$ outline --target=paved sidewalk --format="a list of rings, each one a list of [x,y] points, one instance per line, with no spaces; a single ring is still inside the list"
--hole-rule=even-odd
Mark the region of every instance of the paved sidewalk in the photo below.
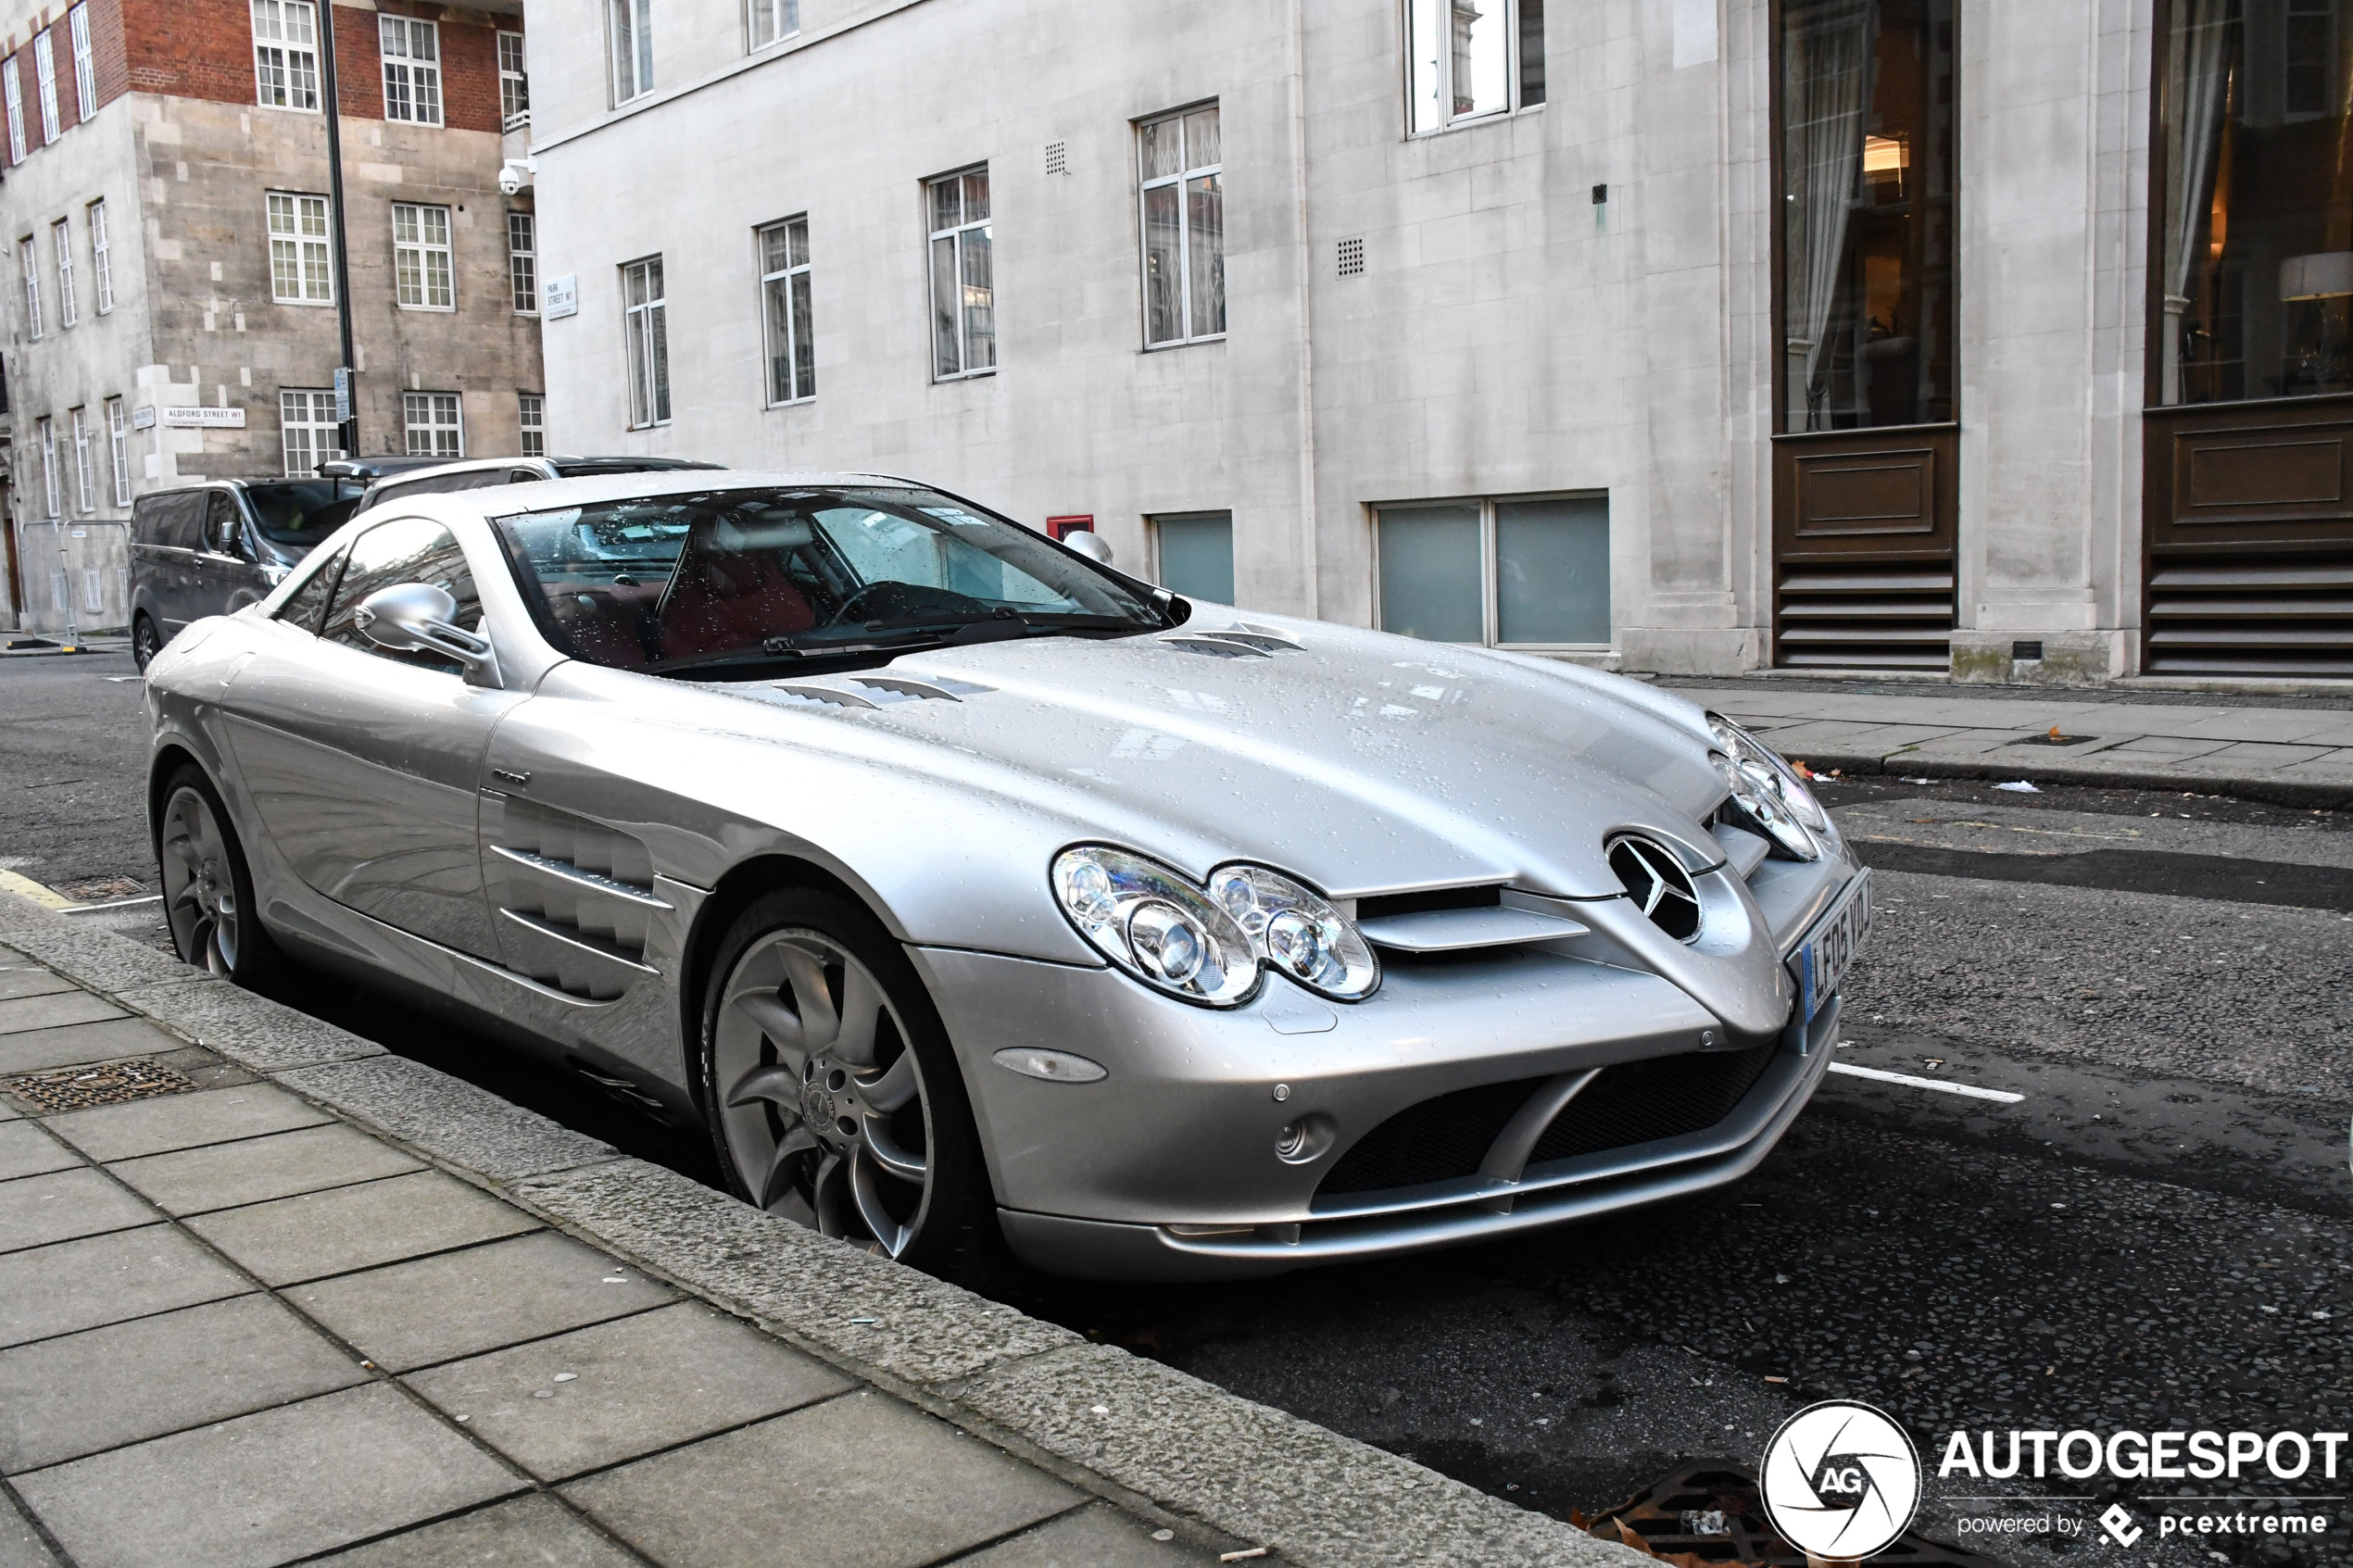
[[[1729,682],[1675,679],[1658,683],[1767,734],[1776,749],[1820,770],[2213,791],[2290,805],[2334,806],[2353,803],[2353,712],[2336,706],[2233,706],[2198,702],[2196,693],[2160,702],[2146,693],[2030,692],[2023,688],[1963,686],[1869,690],[1806,680],[1761,678]]]
[[[0,1568],[241,1568],[313,1560],[355,1568],[533,1562],[583,1568],[971,1563],[977,1568],[1174,1568],[1242,1551],[1301,1563],[1631,1564],[1645,1560],[1412,1464],[785,1223],[132,943],[0,894]],[[147,1098],[72,1109],[113,1078],[148,1079]]]

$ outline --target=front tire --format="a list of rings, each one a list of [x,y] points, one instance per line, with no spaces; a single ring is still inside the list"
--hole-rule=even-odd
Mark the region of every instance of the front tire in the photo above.
[[[131,649],[135,668],[144,675],[152,660],[161,650],[162,644],[158,630],[152,618],[143,612],[134,618]]]
[[[250,872],[239,840],[220,796],[201,770],[190,763],[178,768],[167,783],[157,834],[157,850],[165,911],[176,951],[182,960],[242,985],[251,985],[273,966],[275,951],[260,926]]]
[[[733,922],[719,949],[704,1000],[701,1059],[707,1118],[722,1166],[737,1196],[765,1210],[934,1273],[958,1275],[978,1272],[997,1243],[992,1197],[966,1090],[943,1027],[906,955],[870,912],[843,897],[816,889],[783,889],[760,897]]]

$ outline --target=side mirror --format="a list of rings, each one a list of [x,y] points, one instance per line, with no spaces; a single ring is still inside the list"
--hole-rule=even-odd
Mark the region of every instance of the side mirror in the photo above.
[[[1109,567],[1114,563],[1112,547],[1100,534],[1090,530],[1075,530],[1063,536],[1062,542],[1065,546],[1102,566]]]
[[[370,642],[393,652],[428,652],[459,663],[470,684],[494,686],[500,684],[495,651],[486,638],[456,626],[457,603],[446,590],[420,582],[381,588],[363,598],[354,612],[354,625]]]

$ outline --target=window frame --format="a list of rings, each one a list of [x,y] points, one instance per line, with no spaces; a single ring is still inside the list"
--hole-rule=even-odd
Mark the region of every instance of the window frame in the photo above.
[[[54,419],[44,415],[38,420],[38,443],[43,467],[44,490],[46,506],[45,517],[52,521],[59,521],[62,513],[61,483],[58,471]]]
[[[438,22],[379,11],[379,50],[381,66],[384,118],[388,121],[439,127],[446,125],[443,83],[443,54],[439,47]],[[413,52],[420,38],[429,41],[430,56]],[[418,112],[422,99],[430,97],[430,115]],[[400,39],[397,55],[390,46],[396,35]],[[396,89],[396,72],[401,73]]]
[[[761,268],[760,291],[762,331],[763,392],[767,408],[787,407],[812,401],[816,395],[813,358],[813,285],[812,263],[808,240],[808,215],[804,212],[761,226],[755,230],[756,257]],[[775,340],[775,285],[782,283],[786,300],[799,307],[786,309],[786,340],[792,383],[789,395],[777,396],[774,357],[769,350]],[[779,230],[786,232],[786,265],[779,270],[768,269],[768,235]],[[792,261],[791,231],[799,230],[800,260]],[[804,389],[801,370],[801,357],[805,349],[810,362]],[[807,342],[801,337],[802,316],[810,317]],[[799,301],[794,299],[796,282],[800,285]]]
[[[103,406],[107,420],[114,504],[119,508],[129,508],[132,502],[128,445],[128,430],[122,396],[115,395],[105,398]]]
[[[78,291],[75,286],[69,217],[52,220],[49,227],[55,263],[59,283],[59,320],[61,330],[69,330],[79,324]]]
[[[456,310],[455,292],[454,224],[452,207],[440,204],[395,202],[390,204],[396,305],[400,309],[447,313]],[[411,300],[409,278],[404,270],[404,252],[415,256],[416,298]],[[417,238],[404,241],[401,237],[402,214],[414,214]],[[440,283],[444,298],[436,303],[434,297],[433,260],[440,258],[442,273]],[[437,214],[442,236],[438,241],[427,238],[430,214]]]
[[[268,240],[273,303],[287,305],[332,307],[335,303],[333,238],[329,196],[295,191],[265,190],[265,232]],[[290,257],[298,293],[291,296],[281,292],[279,265],[283,246]],[[283,202],[294,226],[281,230],[278,221]],[[315,277],[320,293],[313,294],[313,251],[317,267]],[[315,218],[317,228],[314,232],[307,225]]]
[[[321,112],[320,22],[316,0],[248,0],[248,18],[253,38],[257,106],[306,113]],[[297,8],[308,14],[310,39],[306,48],[288,36],[286,14]],[[265,36],[262,12],[266,6],[277,13],[273,32]],[[296,62],[307,57],[307,91],[300,86],[305,78]],[[284,96],[274,96],[270,70],[277,72],[276,91]],[[274,65],[265,65],[265,55],[278,56]]]
[[[96,512],[95,480],[86,405],[78,405],[69,410],[69,435],[73,445],[76,490],[75,496],[79,511],[86,516]]]
[[[1222,281],[1225,251],[1222,215],[1222,110],[1218,100],[1214,98],[1134,121],[1138,203],[1140,321],[1144,350],[1151,352],[1223,340],[1228,335]],[[1192,291],[1193,216],[1188,196],[1193,181],[1200,179],[1214,181],[1221,207],[1216,265],[1221,278],[1219,325],[1214,332],[1194,333]],[[1150,194],[1172,188],[1177,192],[1177,313],[1184,330],[1176,337],[1155,339],[1151,334]],[[1146,177],[1146,135],[1151,129],[1170,123],[1178,127],[1181,168],[1173,175]],[[1204,109],[1219,110],[1220,157],[1215,163],[1192,166],[1186,120]]]
[[[746,0],[747,53],[756,53],[798,37],[800,29],[799,0]],[[773,24],[774,31],[762,34],[762,17]]]
[[[1478,644],[1433,643],[1438,646],[1475,646],[1519,652],[1594,655],[1616,651],[1618,629],[1615,572],[1616,536],[1613,527],[1605,566],[1609,578],[1610,638],[1603,642],[1504,642],[1501,638],[1501,589],[1497,513],[1498,505],[1552,501],[1601,500],[1606,508],[1612,495],[1606,487],[1537,492],[1400,499],[1369,504],[1372,627],[1383,630],[1380,513],[1384,510],[1442,506],[1474,506],[1478,508],[1482,640]]]
[[[527,458],[545,457],[546,451],[545,393],[518,391],[519,455]]]
[[[332,389],[302,388],[281,388],[280,400],[282,468],[288,478],[316,478],[316,463],[329,459],[328,453],[342,456],[341,425],[333,420],[334,396]],[[306,432],[304,449],[313,458],[310,468],[297,468],[292,434],[298,430]],[[302,399],[302,419],[290,418],[289,399]],[[321,432],[332,433],[333,440],[322,445],[318,436]]]
[[[990,167],[984,161],[927,178],[922,183],[923,215],[926,234],[926,313],[931,319],[931,382],[938,383],[994,376],[999,367],[993,242],[993,183],[988,186],[988,211],[978,219],[966,218],[965,182],[975,173],[988,182]],[[966,272],[967,237],[977,232],[988,242],[988,363],[978,366],[969,364],[974,339],[968,284],[963,282]],[[948,244],[954,261],[951,283],[957,300],[955,339],[957,369],[943,370],[938,261],[942,242]],[[945,228],[937,227],[935,192],[952,183],[958,189],[959,222]]]
[[[1543,44],[1544,0],[1507,0],[1505,19],[1507,107],[1459,115],[1452,107],[1453,50],[1440,51],[1437,97],[1441,111],[1435,124],[1418,125],[1414,56],[1417,47],[1416,18],[1423,6],[1438,10],[1440,31],[1449,31],[1453,0],[1403,0],[1401,19],[1404,43],[1402,62],[1407,140],[1446,133],[1473,125],[1508,121],[1523,114],[1541,111],[1548,96],[1548,83],[1540,85],[1541,96],[1526,102],[1523,56],[1527,7],[1532,4],[1537,11],[1537,37]],[[1540,71],[1547,65],[1546,51],[1538,57]]]
[[[25,235],[19,240],[19,258],[24,284],[27,311],[27,342],[40,342],[45,334],[40,291],[40,265],[36,236]]]
[[[8,141],[11,164],[20,165],[26,161],[29,152],[19,61],[21,51],[10,53],[6,59],[5,73],[0,73],[0,98],[4,96],[8,128]]]
[[[449,461],[462,460],[466,457],[462,393],[423,390],[402,392],[404,444],[407,455],[434,457]],[[455,431],[456,451],[447,453],[436,450],[419,451],[415,443],[421,431],[426,433],[430,444],[437,432],[444,430]],[[443,407],[443,399],[455,419],[446,425],[435,417]],[[421,424],[414,416],[421,408],[428,416]]]
[[[85,208],[93,255],[94,301],[95,313],[102,316],[111,313],[115,306],[111,276],[110,239],[106,198],[100,196],[86,204]]]
[[[653,92],[655,82],[651,38],[651,0],[605,0],[605,39],[609,59],[608,82],[614,109],[642,98]]]
[[[510,294],[513,311],[519,315],[538,316],[540,311],[535,221],[535,211],[510,208],[506,214]]]
[[[84,123],[93,118],[97,110],[94,56],[86,0],[69,8],[68,16],[69,45],[75,79],[77,119]]]
[[[54,29],[44,27],[33,38],[37,94],[41,112],[44,146],[53,144],[61,137],[62,130],[52,32]]]
[[[627,379],[623,389],[628,404],[628,427],[632,430],[655,428],[671,423],[671,401],[667,364],[666,278],[663,257],[658,254],[621,264],[624,337],[627,356]],[[648,298],[633,303],[629,295],[633,273],[648,280]],[[649,285],[657,281],[662,285],[658,291]]]
[[[522,32],[499,29],[495,36],[500,89],[502,129],[510,131],[529,124],[530,111],[529,82],[525,36]],[[513,64],[510,65],[510,41]]]

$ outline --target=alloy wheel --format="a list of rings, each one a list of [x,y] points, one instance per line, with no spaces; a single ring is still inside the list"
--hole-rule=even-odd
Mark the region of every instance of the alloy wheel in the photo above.
[[[166,911],[176,947],[184,959],[225,978],[233,975],[239,959],[244,916],[238,897],[233,852],[209,802],[198,789],[183,784],[173,792],[164,810],[160,857]]]
[[[143,673],[160,650],[159,637],[154,622],[143,614],[137,618],[133,628],[132,650],[135,668]]]
[[[712,1025],[711,1063],[727,1150],[746,1192],[762,1208],[837,1236],[867,1241],[895,1259],[913,1244],[933,1206],[932,1116],[921,1065],[889,995],[868,969],[833,937],[811,929],[788,928],[764,934],[744,952],[726,980]]]

